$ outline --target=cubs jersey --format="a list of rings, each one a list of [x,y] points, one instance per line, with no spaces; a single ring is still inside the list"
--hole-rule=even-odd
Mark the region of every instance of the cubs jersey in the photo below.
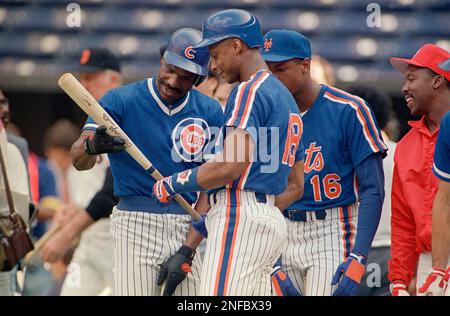
[[[308,111],[302,115],[304,130],[302,139],[305,150],[304,173],[305,181],[303,198],[289,206],[288,209],[312,211],[348,205],[355,203],[357,199],[357,184],[355,170],[356,166],[370,155],[378,152],[384,155],[387,149],[383,142],[380,130],[370,108],[363,99],[336,88],[323,85],[317,98]]]
[[[436,176],[443,181],[450,182],[450,112],[447,112],[441,121],[440,129],[435,147],[433,171]]]
[[[248,190],[268,194],[278,194],[284,191],[287,185],[287,181],[290,170],[295,161],[303,159],[302,150],[297,150],[301,146],[302,122],[296,102],[285,86],[268,71],[259,71],[250,77],[248,81],[243,82],[234,88],[229,97],[225,109],[225,134],[230,127],[244,129],[250,134],[255,144],[255,153],[251,162],[247,166],[243,174],[227,187],[241,190]]]
[[[175,103],[170,104],[161,97],[156,87],[155,78],[151,78],[110,90],[99,102],[116,122],[162,175],[166,176],[198,166],[214,153],[214,146],[224,119],[222,110],[219,103],[194,89],[190,90],[184,98]],[[136,196],[151,196],[154,180],[126,151],[108,155],[114,180],[114,194],[119,197]],[[92,119],[88,118],[84,129],[94,129],[98,127]],[[196,198],[196,193],[184,194],[188,202],[193,203]]]

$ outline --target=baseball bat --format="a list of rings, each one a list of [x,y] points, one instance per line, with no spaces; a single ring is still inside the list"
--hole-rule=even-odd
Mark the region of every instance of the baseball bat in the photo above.
[[[24,259],[24,265],[28,265],[32,260],[36,254],[40,251],[43,245],[59,230],[61,226],[56,224],[54,224],[39,240],[38,239],[34,245],[34,249],[27,254]]]
[[[118,136],[125,140],[125,146],[126,150],[135,161],[139,163],[156,181],[160,180],[164,177],[160,173],[144,155],[126,134],[111,117],[101,106],[95,99],[81,84],[71,73],[65,73],[59,78],[58,83],[61,88],[69,95],[76,104],[98,124],[107,127],[107,133],[112,136]],[[201,217],[181,195],[177,195],[175,199],[195,220],[199,220]]]

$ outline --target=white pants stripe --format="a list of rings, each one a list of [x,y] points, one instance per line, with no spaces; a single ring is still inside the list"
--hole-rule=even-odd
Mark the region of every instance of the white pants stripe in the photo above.
[[[157,281],[160,269],[160,265],[180,248],[186,237],[191,219],[189,215],[163,214],[123,211],[114,208],[111,218],[111,228],[114,241],[114,272],[117,295],[124,296],[157,296],[161,294],[161,287],[157,285]],[[176,296],[188,296],[197,295],[200,282],[201,257],[197,254],[193,259],[192,270],[185,279],[177,288],[174,294]]]
[[[253,192],[224,190],[216,194],[217,201],[211,203],[212,207],[207,216],[206,225],[208,232],[200,290],[200,294],[209,296],[216,295],[244,296],[271,295],[271,285],[270,274],[273,264],[280,255],[286,241],[286,224],[283,217],[278,208],[273,205],[273,196],[268,196],[268,203],[264,204],[257,202]],[[238,205],[231,203],[227,197],[227,191],[229,196],[234,195],[239,201]]]
[[[302,290],[305,296],[330,296],[336,287],[331,285],[332,278],[338,266],[349,254],[354,243],[354,239],[356,234],[357,218],[357,206],[353,205],[347,208],[343,208],[339,207],[326,210],[328,216],[323,220],[318,220],[313,212],[307,212],[307,222],[297,221],[293,221],[286,219],[288,230],[287,246],[282,253],[282,261],[287,273],[296,287]]]

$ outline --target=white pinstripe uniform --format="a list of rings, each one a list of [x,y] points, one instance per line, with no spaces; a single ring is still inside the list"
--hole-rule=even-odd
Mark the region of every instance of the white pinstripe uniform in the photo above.
[[[250,77],[248,81],[242,83],[232,91],[225,109],[226,125],[246,130],[251,134],[257,148],[260,140],[251,133],[261,127],[268,127],[271,134],[270,127],[279,127],[277,146],[271,153],[280,156],[276,170],[269,172],[261,172],[263,163],[258,160],[249,163],[243,174],[225,188],[210,194],[211,208],[206,219],[208,235],[202,272],[200,294],[224,296],[229,295],[271,295],[271,282],[270,275],[273,265],[280,254],[286,239],[286,223],[279,209],[274,206],[275,195],[280,193],[286,188],[288,175],[295,159],[299,160],[298,151],[302,156],[302,150],[297,151],[302,131],[302,123],[295,101],[285,87],[267,71],[259,71]],[[267,135],[268,140],[272,135]]]
[[[126,152],[109,155],[114,182],[115,195],[119,197],[119,203],[113,210],[111,217],[111,228],[114,244],[114,268],[116,295],[160,295],[162,289],[157,284],[160,265],[177,251],[185,240],[190,223],[190,217],[175,201],[162,205],[151,194],[154,181],[149,174],[138,165]],[[202,156],[207,145],[216,143],[209,129],[215,127],[220,128],[223,124],[223,113],[219,103],[192,89],[184,98],[175,104],[169,104],[160,97],[154,79],[147,79],[114,89],[107,93],[100,103],[142,152],[146,155],[164,176],[197,166],[203,161]],[[195,256],[192,266],[192,271],[177,288],[174,295],[198,295],[201,257]],[[183,195],[192,204],[197,197],[195,193]],[[96,128],[92,120],[88,119],[85,129]],[[173,156],[178,157],[179,163],[172,160]]]
[[[288,275],[296,286],[306,295],[325,296],[331,295],[335,289],[331,284],[333,276],[340,263],[344,261],[353,249],[357,230],[358,208],[357,179],[356,181],[355,167],[368,156],[378,152],[384,153],[387,148],[382,139],[381,134],[365,101],[358,97],[332,87],[323,85],[317,98],[308,111],[302,114],[304,125],[303,143],[305,147],[305,188],[303,198],[289,206],[284,212],[288,226],[288,245],[281,256]],[[323,121],[330,127],[323,129]]]

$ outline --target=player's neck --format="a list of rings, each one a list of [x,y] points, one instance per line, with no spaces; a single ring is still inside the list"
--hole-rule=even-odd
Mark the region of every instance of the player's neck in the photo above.
[[[315,83],[311,80],[312,81],[309,81],[294,94],[294,98],[301,112],[304,112],[310,109],[313,104],[319,95],[321,86]]]
[[[268,67],[257,49],[249,49],[243,57],[243,60],[245,60],[242,64],[240,72],[240,82],[248,81],[252,75],[261,70],[268,70]]]

